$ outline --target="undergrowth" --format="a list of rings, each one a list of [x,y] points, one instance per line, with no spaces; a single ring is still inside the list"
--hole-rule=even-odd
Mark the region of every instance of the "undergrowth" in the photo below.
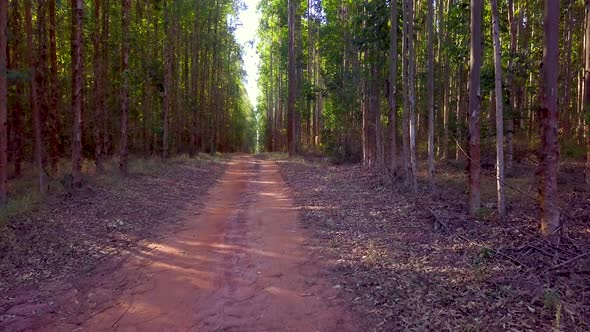
[[[9,218],[39,209],[40,205],[44,202],[68,195],[74,190],[71,172],[71,161],[62,159],[58,164],[57,170],[46,176],[47,193],[43,196],[38,190],[38,178],[35,170],[31,167],[24,168],[22,177],[8,181],[9,200],[0,210],[0,227],[5,227]],[[129,164],[129,175],[139,174],[146,175],[155,175],[166,170],[170,164],[189,164],[195,160],[220,161],[229,157],[223,154],[217,154],[213,155],[201,153],[193,159],[184,154],[171,158],[166,161],[156,157],[144,158],[139,157],[130,159]],[[83,186],[110,185],[120,185],[126,178],[119,172],[117,159],[108,159],[103,162],[103,172],[97,172],[94,161],[85,159],[82,163]]]

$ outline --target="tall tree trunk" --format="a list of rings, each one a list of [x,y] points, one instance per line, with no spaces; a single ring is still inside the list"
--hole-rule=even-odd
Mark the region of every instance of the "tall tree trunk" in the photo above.
[[[430,189],[434,190],[435,186],[434,171],[435,171],[434,162],[434,132],[435,128],[434,119],[434,66],[433,33],[434,7],[433,0],[428,0],[428,16],[427,20],[428,40],[428,72],[427,76],[428,112],[428,177]]]
[[[409,142],[410,164],[409,175],[410,173],[410,183],[413,193],[416,194],[418,189],[417,182],[417,163],[416,140],[417,133],[416,126],[415,101],[415,66],[414,33],[414,0],[407,0],[408,18],[408,35],[406,36],[408,41],[408,56],[409,60],[408,71],[408,85],[409,131]]]
[[[72,173],[74,186],[81,186],[82,181],[81,166],[81,152],[82,146],[81,142],[82,110],[82,32],[83,6],[83,0],[71,0],[72,10],[72,26],[73,24],[72,35],[72,112],[73,116],[72,147]]]
[[[33,44],[33,40],[31,4],[31,0],[25,0],[25,27],[27,38],[27,50],[26,50],[30,74],[30,106],[32,111],[33,119],[34,145],[35,149],[34,158],[38,173],[38,180],[39,190],[42,194],[46,194],[45,174],[43,166],[43,151],[41,123],[38,99],[37,95],[36,64],[34,57]]]
[[[508,14],[510,29],[510,54],[508,60],[508,71],[512,76],[509,81],[510,87],[509,85],[511,113],[507,123],[506,142],[507,153],[506,166],[507,169],[511,169],[513,160],[513,136],[515,127],[514,125],[516,118],[520,116],[520,111],[517,107],[517,91],[521,88],[517,86],[514,71],[514,58],[516,57],[517,43],[517,22],[514,13],[514,0],[508,0]]]
[[[296,65],[295,42],[295,21],[296,1],[300,0],[288,0],[288,32],[289,36],[288,47],[288,97],[287,126],[287,145],[289,156],[293,156],[295,153],[295,139],[294,126],[296,102],[297,85],[296,78],[296,70],[295,65]]]
[[[564,37],[563,72],[563,98],[559,103],[561,106],[560,127],[562,128],[564,137],[575,137],[571,130],[572,126],[571,98],[572,91],[571,87],[574,81],[574,77],[571,76],[572,58],[572,40],[574,27],[573,24],[573,0],[566,1],[567,25],[564,21]]]
[[[368,93],[366,98],[368,98],[367,121],[367,148],[368,160],[367,166],[374,167],[377,161],[377,135],[378,135],[376,123],[378,119],[379,106],[378,102],[378,86],[377,79],[378,73],[375,56],[369,56],[370,62],[368,67],[370,77],[367,82],[368,86]],[[367,53],[375,55],[376,51],[372,50]]]
[[[193,111],[190,138],[190,151],[191,157],[198,153],[197,140],[198,140],[199,104],[200,100],[199,98],[198,83],[200,78],[199,73],[199,64],[201,48],[200,21],[200,17],[199,8],[200,10],[199,2],[196,2],[195,6],[195,19],[194,42],[195,44],[193,52],[193,65],[191,69],[192,71],[193,81],[192,85],[193,89],[192,96],[195,105],[191,105]]]
[[[302,111],[305,103],[303,101],[303,92],[302,94],[304,80],[303,77],[303,67],[302,63],[303,59],[302,26],[302,19],[300,13],[301,0],[297,0],[295,3],[295,31],[296,71],[296,104],[294,116],[294,137],[295,153],[301,153],[302,136]]]
[[[103,81],[103,86],[105,93],[103,96],[101,105],[102,123],[103,127],[102,134],[103,134],[102,151],[103,156],[108,156],[111,152],[110,146],[111,142],[109,132],[109,120],[107,104],[109,87],[108,89],[107,83],[109,80],[110,71],[109,73],[110,51],[108,47],[103,47],[103,57],[102,74],[101,78]],[[103,8],[104,8],[102,15],[102,45],[108,45],[110,33],[110,0],[104,0]]]
[[[410,184],[411,174],[410,150],[409,119],[409,101],[408,80],[409,70],[408,68],[410,64],[408,48],[409,40],[408,24],[409,20],[408,9],[408,0],[403,0],[402,4],[403,14],[403,21],[402,38],[403,42],[402,47],[402,76],[403,96],[402,125],[402,143],[403,165],[403,170],[406,182]]]
[[[121,129],[120,144],[119,169],[122,174],[126,175],[128,171],[128,130],[129,96],[129,32],[130,0],[122,0],[122,41],[123,43],[121,51],[122,52],[121,57],[122,62],[121,69],[122,80],[121,93]]]
[[[397,115],[397,58],[398,60],[397,47],[398,11],[397,1],[391,1],[390,6],[390,43],[389,66],[389,81],[388,100],[389,104],[388,125],[388,145],[389,149],[388,153],[389,161],[389,167],[394,173],[397,169],[397,129],[396,125]]]
[[[455,116],[456,118],[455,134],[456,136],[455,159],[459,160],[461,156],[461,144],[463,140],[462,136],[462,119],[464,103],[464,98],[463,89],[465,86],[466,71],[463,64],[459,64],[458,73],[457,86],[456,88],[457,92]]]
[[[443,105],[443,141],[441,145],[442,147],[442,157],[444,160],[448,159],[449,153],[449,121],[451,112],[451,101],[450,99],[451,89],[449,77],[450,67],[448,52],[444,52],[444,57],[442,66],[443,68],[443,78],[441,81]],[[445,24],[441,22],[441,28],[444,39],[444,45],[449,45],[451,41],[449,31],[444,30]],[[447,12],[450,5],[447,1]],[[440,5],[442,6],[442,0],[441,1]]]
[[[36,15],[36,22],[37,28],[34,34],[37,38],[36,71],[35,80],[37,80],[37,94],[41,127],[41,143],[43,146],[42,162],[44,167],[44,171],[47,175],[45,168],[46,164],[46,148],[47,150],[45,139],[48,135],[47,117],[49,109],[48,100],[48,95],[50,88],[48,85],[48,72],[49,68],[48,63],[48,49],[47,44],[48,38],[46,20],[47,5],[48,1],[46,0],[35,1],[37,6]]]
[[[504,176],[504,162],[503,139],[503,108],[502,85],[502,71],[501,50],[499,26],[499,17],[497,0],[491,0],[492,12],[493,37],[494,51],[495,83],[496,107],[496,146],[497,158],[496,163],[498,212],[500,218],[504,218],[505,214]]]
[[[583,103],[583,114],[585,121],[586,152],[586,183],[589,188],[590,186],[590,0],[586,0],[585,3],[585,66]]]
[[[102,118],[101,114],[102,110],[101,104],[103,99],[102,86],[102,74],[101,72],[102,56],[100,36],[100,26],[101,0],[94,0],[94,16],[95,26],[92,32],[93,48],[94,80],[93,88],[94,96],[95,120],[94,127],[95,149],[95,161],[97,172],[103,172],[102,161],[102,136],[101,138]]]
[[[50,162],[52,171],[55,175],[57,171],[57,166],[60,152],[59,147],[60,142],[59,138],[58,117],[59,86],[58,81],[57,43],[56,38],[57,33],[56,10],[56,0],[49,0],[49,26],[50,48],[50,88],[48,122],[49,130]]]
[[[164,12],[165,17],[164,22],[165,26],[164,57],[164,86],[163,109],[163,126],[162,149],[162,158],[167,159],[169,155],[169,133],[170,111],[172,100],[172,77],[173,73],[172,62],[172,45],[171,8],[174,4],[169,1],[167,1],[165,5]]]
[[[469,195],[469,213],[474,217],[480,208],[481,193],[480,192],[480,179],[481,175],[480,164],[481,155],[480,144],[480,129],[479,125],[481,96],[480,89],[481,53],[481,31],[482,9],[482,0],[471,0],[471,35],[470,58],[469,97]]]
[[[541,211],[541,232],[546,236],[556,236],[561,228],[560,213],[558,205],[559,198],[557,182],[559,159],[558,132],[558,105],[557,101],[558,95],[558,77],[559,67],[558,63],[559,47],[559,26],[560,6],[559,1],[551,0],[545,0],[544,19],[543,27],[544,31],[544,44],[543,61],[541,69],[541,83],[539,116],[540,126],[541,149],[540,153],[541,161],[539,166],[540,184],[539,188]]]
[[[14,165],[14,177],[19,178],[22,176],[23,149],[22,142],[22,124],[23,112],[22,95],[24,95],[25,83],[21,80],[16,82],[15,87],[16,98],[14,98],[14,104],[8,117],[10,120],[10,145],[11,155]],[[22,39],[14,38],[11,43],[13,52],[11,54],[12,58],[8,57],[8,66],[15,69],[22,68],[23,62],[29,61],[23,56]],[[22,35],[22,18],[20,12],[18,0],[13,0],[10,4],[12,12],[9,24],[12,32],[15,36]]]
[[[0,204],[2,205],[6,203],[7,199],[7,190],[8,136],[7,115],[8,109],[7,96],[7,46],[8,2],[7,0],[2,0],[0,3]]]

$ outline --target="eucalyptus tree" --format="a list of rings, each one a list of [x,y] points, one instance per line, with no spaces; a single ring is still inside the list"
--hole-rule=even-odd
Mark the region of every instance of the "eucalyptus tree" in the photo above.
[[[492,17],[494,53],[495,80],[496,128],[496,166],[497,200],[498,214],[502,219],[505,215],[505,196],[504,183],[505,179],[504,172],[505,167],[504,162],[504,134],[503,123],[504,119],[503,110],[502,70],[501,50],[498,4],[496,0],[491,0],[492,13]]]
[[[7,152],[8,145],[7,116],[8,111],[7,70],[7,43],[8,5],[8,1],[1,1],[0,4],[0,204],[4,204],[7,199],[7,169],[8,165]]]
[[[246,93],[242,86],[241,53],[233,32],[235,18],[242,5],[238,0],[205,0],[198,3],[189,0],[139,1],[120,0],[20,1],[13,0],[2,14],[8,14],[8,38],[6,55],[8,72],[7,115],[8,157],[6,162],[11,164],[9,177],[21,177],[23,160],[31,160],[38,180],[38,190],[43,192],[56,181],[61,171],[59,160],[65,158],[72,161],[69,171],[75,186],[81,185],[84,172],[90,167],[86,160],[91,159],[96,170],[100,171],[103,163],[114,157],[120,162],[121,171],[125,172],[127,155],[171,155],[187,152],[235,151],[252,149],[252,110],[245,105]],[[215,142],[212,146],[204,142]]]
[[[480,110],[481,92],[480,81],[482,57],[481,43],[482,35],[481,31],[482,15],[482,0],[471,0],[471,35],[470,58],[469,93],[469,213],[474,217],[479,210],[481,202],[480,182],[481,180],[481,166],[480,125]]]
[[[544,12],[543,35],[544,44],[543,53],[543,61],[541,72],[540,106],[539,111],[541,149],[540,153],[541,161],[539,166],[540,182],[539,188],[541,211],[541,232],[547,236],[555,236],[560,231],[561,227],[557,178],[559,163],[558,122],[558,99],[557,92],[559,65],[559,26],[560,6],[559,1],[545,0]]]

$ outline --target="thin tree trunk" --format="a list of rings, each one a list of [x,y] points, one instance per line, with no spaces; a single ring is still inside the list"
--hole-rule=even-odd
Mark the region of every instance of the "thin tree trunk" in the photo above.
[[[297,0],[295,3],[295,46],[294,46],[296,53],[296,87],[296,104],[294,116],[294,146],[295,153],[301,153],[302,136],[301,138],[302,132],[301,128],[302,124],[302,110],[304,106],[302,89],[304,81],[303,76],[303,67],[302,62],[303,58],[302,27],[302,19],[299,13],[301,4],[301,0]]]
[[[563,83],[563,99],[560,103],[561,109],[561,122],[560,124],[565,137],[575,137],[571,130],[572,128],[571,120],[572,114],[570,106],[571,104],[571,87],[574,80],[571,74],[572,60],[572,40],[574,27],[573,26],[573,17],[572,13],[573,9],[573,0],[571,0],[566,2],[567,10],[567,25],[564,21],[564,53],[563,57],[564,61],[563,67],[564,71],[563,76],[564,76]]]
[[[480,144],[480,130],[479,126],[481,93],[480,92],[481,51],[481,31],[482,9],[482,0],[471,0],[471,42],[470,51],[469,104],[469,207],[469,214],[474,217],[480,208],[481,195],[480,190],[480,179],[481,175],[480,164],[481,155]]]
[[[521,89],[517,85],[514,76],[514,59],[516,55],[517,41],[517,22],[514,16],[514,0],[508,0],[508,14],[510,29],[510,54],[508,60],[508,72],[513,74],[509,81],[510,87],[510,95],[511,115],[507,123],[506,142],[507,153],[506,164],[506,168],[510,170],[512,168],[513,156],[513,136],[515,127],[514,125],[516,118],[520,116],[516,101],[517,99],[517,90]]]
[[[194,44],[195,42],[194,50],[192,71],[193,81],[192,85],[193,91],[194,105],[192,105],[193,112],[190,139],[191,139],[190,146],[190,151],[191,157],[195,156],[198,152],[197,142],[198,140],[199,105],[202,99],[198,99],[199,96],[198,85],[200,77],[199,74],[199,64],[201,48],[200,21],[199,8],[200,10],[199,2],[197,2],[195,6],[195,19]]]
[[[389,168],[395,173],[397,169],[397,129],[396,125],[397,115],[397,61],[398,57],[397,50],[398,9],[397,6],[397,1],[391,1],[390,6],[390,30],[389,79],[389,90],[388,99],[389,103],[388,126]]]
[[[408,43],[408,55],[409,59],[408,74],[408,96],[409,118],[409,141],[410,163],[410,182],[413,193],[416,194],[418,189],[417,180],[417,164],[416,141],[416,137],[417,133],[416,126],[415,99],[415,61],[414,38],[414,4],[413,0],[408,0],[408,37],[407,35]]]
[[[402,48],[402,70],[403,100],[402,123],[402,142],[403,164],[403,170],[406,182],[410,184],[411,178],[410,146],[409,131],[409,93],[408,89],[409,61],[409,55],[408,48],[409,40],[408,23],[409,19],[408,10],[408,0],[402,1],[403,7],[403,22],[402,37],[403,41]]]
[[[82,181],[81,166],[81,147],[82,105],[82,31],[83,5],[83,0],[71,0],[72,8],[72,23],[73,27],[72,50],[72,111],[73,115],[72,148],[72,173],[74,186],[81,186]]]
[[[295,153],[295,141],[294,124],[295,116],[297,86],[296,77],[296,70],[295,66],[296,62],[295,49],[295,12],[296,6],[295,2],[300,0],[288,0],[288,32],[289,36],[288,47],[288,97],[287,126],[287,145],[289,156],[293,156]]]
[[[496,107],[496,147],[497,157],[496,164],[498,211],[500,218],[504,218],[505,214],[504,176],[504,162],[503,139],[503,108],[502,85],[502,71],[501,50],[499,26],[499,17],[497,0],[491,0],[492,12],[493,37],[494,51],[495,83]]]
[[[169,152],[169,125],[170,109],[172,98],[172,52],[171,29],[171,17],[170,13],[172,4],[168,1],[165,5],[164,11],[165,19],[164,21],[165,25],[164,58],[164,87],[163,110],[163,126],[162,149],[162,157],[164,160],[168,158]]]
[[[31,79],[30,80],[30,106],[32,111],[33,119],[34,145],[35,149],[34,158],[38,173],[38,183],[40,193],[45,194],[46,192],[45,177],[43,166],[43,151],[40,113],[37,95],[36,64],[34,59],[33,42],[32,21],[31,4],[31,0],[25,0],[25,26],[27,38],[27,50],[26,50]]]
[[[463,64],[459,64],[458,73],[457,85],[456,89],[457,91],[457,95],[455,115],[456,119],[455,120],[456,124],[455,125],[456,144],[455,151],[455,159],[459,161],[461,154],[461,144],[463,139],[462,136],[462,118],[464,101],[463,94],[463,88],[466,84],[465,79],[465,69]]]
[[[442,147],[442,158],[447,161],[449,154],[449,120],[451,112],[451,102],[450,98],[451,90],[449,75],[450,69],[450,64],[449,59],[445,51],[445,56],[443,62],[443,78],[441,81],[441,86],[443,91],[441,92],[443,99],[443,141],[441,145]],[[444,30],[444,25],[441,21],[441,28],[443,31],[445,45],[449,45],[451,41],[449,35],[449,31]],[[447,13],[450,5],[447,1]],[[441,2],[439,5],[442,5],[442,1]]]
[[[103,47],[103,57],[102,74],[101,78],[103,81],[103,86],[105,93],[102,98],[101,109],[103,130],[102,131],[103,136],[102,149],[103,156],[107,156],[111,153],[110,144],[110,137],[108,129],[109,125],[109,121],[107,103],[109,93],[108,92],[109,90],[106,85],[109,80],[110,73],[109,71],[110,51],[107,47]],[[104,9],[102,15],[102,45],[108,45],[110,24],[110,0],[104,0]]]
[[[14,177],[19,178],[22,176],[22,166],[23,154],[22,137],[23,135],[22,130],[23,106],[21,97],[24,93],[25,85],[23,81],[17,81],[15,85],[15,90],[16,96],[12,110],[9,115],[11,132],[10,142],[12,157],[14,165]],[[9,24],[14,35],[22,35],[22,19],[19,8],[19,1],[13,0],[10,4],[12,12]],[[7,59],[11,68],[21,68],[23,61],[27,61],[23,55],[22,43],[22,39],[14,39],[12,45],[13,50],[12,54],[12,58]]]
[[[7,90],[7,41],[8,11],[8,0],[0,0],[0,204],[3,205],[7,202],[7,185],[8,141],[7,110],[8,104],[7,99],[8,95]]]
[[[590,0],[586,0],[585,5],[585,64],[584,87],[583,112],[585,120],[586,154],[586,183],[589,188],[590,186]]]
[[[94,64],[94,96],[95,118],[94,128],[95,148],[95,163],[97,172],[103,172],[102,161],[102,138],[101,134],[102,122],[102,105],[101,107],[103,97],[102,88],[102,72],[101,74],[102,55],[100,37],[100,24],[101,0],[94,0],[94,14],[95,26],[92,32]]]
[[[546,236],[556,236],[561,228],[560,213],[558,205],[559,198],[557,181],[559,160],[559,149],[557,133],[558,127],[558,105],[557,101],[558,95],[558,78],[559,66],[558,62],[559,48],[559,26],[560,6],[559,1],[551,0],[545,0],[544,22],[543,26],[544,32],[544,44],[543,61],[541,69],[541,83],[539,116],[541,135],[541,162],[539,166],[540,184],[539,188],[541,211],[541,232]]]
[[[121,71],[122,78],[121,97],[121,129],[120,146],[119,169],[122,174],[126,175],[128,171],[128,124],[129,102],[129,32],[130,0],[122,0],[122,41],[123,43],[121,53],[122,64]]]
[[[34,33],[37,37],[36,72],[34,79],[37,80],[37,95],[40,118],[41,134],[41,143],[43,147],[42,162],[44,168],[43,172],[47,174],[45,169],[46,163],[46,144],[45,139],[48,135],[47,129],[48,128],[46,119],[49,111],[48,98],[49,89],[48,82],[48,72],[49,68],[48,64],[47,27],[46,22],[47,0],[36,1],[36,22],[37,28]]]
[[[59,92],[58,75],[57,48],[57,44],[56,37],[57,33],[56,10],[56,0],[49,0],[49,22],[50,50],[50,63],[51,67],[50,72],[50,85],[51,89],[49,99],[49,105],[48,122],[49,130],[50,162],[52,171],[55,175],[57,171],[57,166],[59,158],[59,144],[58,111]]]
[[[427,81],[428,107],[428,177],[430,188],[433,191],[435,187],[435,181],[434,174],[435,170],[434,161],[434,105],[434,66],[433,33],[434,7],[433,0],[428,0],[428,28],[428,75]]]

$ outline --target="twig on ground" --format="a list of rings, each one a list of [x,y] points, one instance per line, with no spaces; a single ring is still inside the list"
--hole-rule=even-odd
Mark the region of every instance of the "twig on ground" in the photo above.
[[[549,271],[554,270],[569,264],[577,260],[590,255],[590,252],[586,252],[588,253],[581,254],[573,258],[549,268]]]
[[[128,312],[133,305],[135,303],[132,301],[123,314],[113,323],[111,327],[115,327]]]
[[[429,211],[434,218],[437,223],[441,225],[450,233],[452,233],[451,229],[450,228],[446,223],[446,222],[441,219],[434,211],[433,209],[429,208],[428,209]]]

